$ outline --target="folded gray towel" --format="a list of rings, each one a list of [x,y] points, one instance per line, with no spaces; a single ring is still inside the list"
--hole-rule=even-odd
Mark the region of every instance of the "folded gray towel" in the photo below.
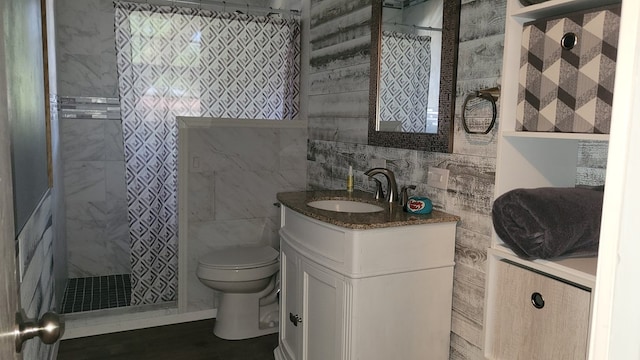
[[[602,187],[594,189],[584,188],[559,188],[549,187],[532,189],[516,189],[503,194],[494,201],[492,212],[492,217],[495,230],[498,235],[518,256],[528,259],[538,258],[547,259],[572,256],[593,256],[597,254],[599,241],[603,194]]]

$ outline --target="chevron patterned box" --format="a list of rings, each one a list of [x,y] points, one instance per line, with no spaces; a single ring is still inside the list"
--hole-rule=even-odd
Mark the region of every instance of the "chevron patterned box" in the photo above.
[[[516,130],[523,131],[589,133],[609,133],[611,116],[620,16],[620,5],[572,14],[559,18],[550,18],[533,21],[524,25],[523,31],[518,100],[516,119]]]

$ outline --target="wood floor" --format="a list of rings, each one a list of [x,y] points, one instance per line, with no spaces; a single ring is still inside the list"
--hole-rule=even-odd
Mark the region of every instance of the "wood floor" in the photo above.
[[[277,345],[278,339],[277,333],[247,340],[233,341],[222,340],[213,335],[212,329],[215,319],[116,333],[62,341],[60,345],[57,360],[143,360],[147,359],[160,360],[168,359],[179,360],[274,360],[273,351]]]

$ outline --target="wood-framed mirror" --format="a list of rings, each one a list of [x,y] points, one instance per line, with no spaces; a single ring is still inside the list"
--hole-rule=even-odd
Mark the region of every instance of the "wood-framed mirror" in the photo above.
[[[420,150],[434,152],[453,152],[453,133],[460,13],[460,0],[373,0],[372,4],[370,85],[368,139],[368,145]]]

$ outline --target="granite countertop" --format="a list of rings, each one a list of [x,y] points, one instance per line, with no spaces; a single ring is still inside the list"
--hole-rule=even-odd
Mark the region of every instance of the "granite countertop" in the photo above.
[[[282,192],[277,194],[277,200],[283,205],[308,217],[342,227],[361,230],[401,226],[448,222],[456,222],[460,220],[458,216],[435,210],[428,214],[413,214],[404,212],[397,202],[391,205],[384,201],[378,201],[374,199],[372,194],[357,190],[350,193],[345,190],[323,190],[321,191],[310,191]],[[352,200],[374,204],[383,207],[384,211],[369,213],[357,213],[337,212],[309,207],[307,203],[316,200]]]

